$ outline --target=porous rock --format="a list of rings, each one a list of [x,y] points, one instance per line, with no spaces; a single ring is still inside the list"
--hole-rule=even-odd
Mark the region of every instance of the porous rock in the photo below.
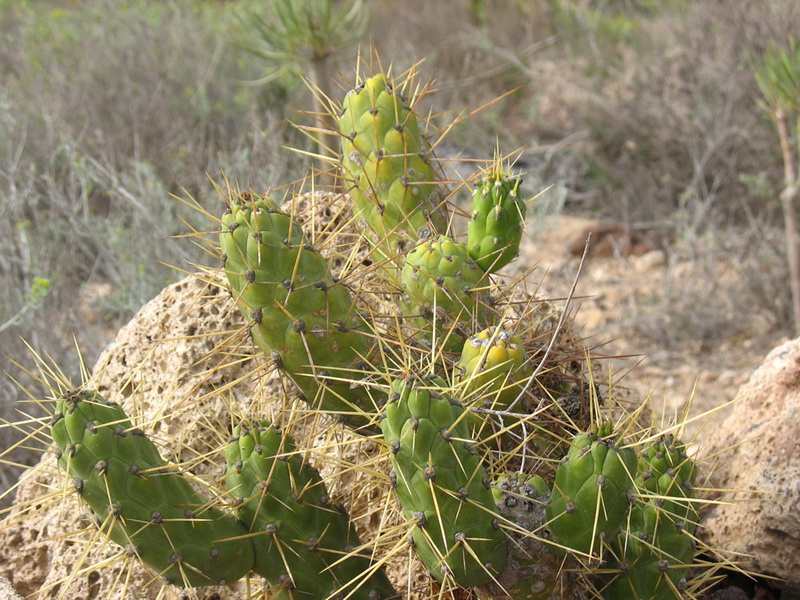
[[[750,570],[784,579],[789,589],[800,583],[800,338],[784,343],[771,351],[739,391],[730,414],[723,422],[709,429],[709,438],[703,442],[702,451],[708,461],[707,466],[715,465],[711,479],[713,488],[731,490],[721,493],[720,502],[704,515],[704,535],[713,545],[744,554],[739,560]]]

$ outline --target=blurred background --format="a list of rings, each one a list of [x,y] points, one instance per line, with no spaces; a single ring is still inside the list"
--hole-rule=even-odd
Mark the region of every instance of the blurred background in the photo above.
[[[209,224],[175,197],[192,197],[216,215],[222,205],[211,181],[223,175],[258,192],[293,182],[309,173],[309,159],[287,147],[315,152],[313,140],[287,122],[312,125],[315,100],[303,80],[318,81],[338,101],[355,77],[355,56],[372,44],[397,74],[424,57],[420,80],[432,79],[432,131],[486,104],[486,109],[457,123],[437,152],[440,159],[490,157],[497,142],[506,153],[517,149],[529,192],[552,186],[532,207],[532,238],[568,217],[599,221],[646,238],[661,267],[647,289],[626,295],[621,312],[626,334],[652,349],[665,348],[691,362],[722,348],[753,347],[757,353],[794,331],[780,194],[784,186],[784,157],[754,74],[759,57],[775,46],[789,48],[790,33],[800,31],[800,4],[793,0],[432,0],[326,1],[337,20],[325,49],[309,53],[301,32],[288,29],[282,0],[128,0],[0,0],[0,367],[14,378],[0,377],[0,419],[18,420],[26,374],[14,363],[30,364],[28,346],[51,357],[70,377],[79,373],[78,345],[88,366],[141,305],[208,258],[180,234]],[[0,490],[9,486],[19,469],[0,465]],[[1,429],[0,448],[15,444],[13,429]],[[23,450],[13,459],[22,464],[37,459]],[[620,303],[609,299],[593,307],[602,312]],[[571,278],[575,263],[562,262]],[[611,276],[608,289],[621,286]]]

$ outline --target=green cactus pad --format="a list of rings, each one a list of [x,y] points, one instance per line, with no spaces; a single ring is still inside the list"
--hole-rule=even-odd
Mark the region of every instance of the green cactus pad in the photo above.
[[[357,219],[365,221],[380,240],[388,240],[400,247],[444,228],[443,209],[437,206],[440,202],[434,171],[424,152],[425,148],[416,117],[403,96],[382,73],[372,77],[346,95],[339,123],[342,139],[342,166]]]
[[[471,258],[486,272],[495,272],[510,262],[517,254],[521,239],[526,208],[525,202],[520,195],[521,178],[507,175],[504,171],[501,161],[497,160],[485,174],[473,192],[472,201],[472,216],[468,226],[468,240],[467,244]]]
[[[649,500],[638,500],[631,509],[628,527],[612,543],[611,558],[601,579],[607,583],[599,589],[606,600],[617,600],[621,598],[641,600],[678,600],[683,597],[680,592],[693,559],[694,550],[693,540],[685,530],[672,521],[670,517]]]
[[[501,328],[489,327],[470,337],[465,341],[458,366],[461,380],[464,384],[463,393],[465,397],[477,392],[491,408],[505,409],[514,401],[521,391],[531,371],[526,361],[527,355],[522,339],[511,332]]]
[[[420,379],[412,375],[394,381],[381,425],[385,439],[391,451],[392,483],[404,514],[413,527],[410,541],[421,559],[436,579],[445,580],[463,587],[481,585],[492,581],[504,568],[507,553],[505,535],[500,529],[494,509],[494,501],[486,473],[469,445],[467,428],[463,418],[463,407],[453,401],[443,390],[444,381],[438,378]]]
[[[611,600],[622,597],[629,597],[645,600],[675,600],[682,597],[680,592],[694,555],[693,535],[700,517],[693,501],[697,469],[686,453],[684,444],[669,434],[665,434],[645,444],[640,453],[636,481],[639,497],[631,510],[628,526],[612,543],[612,556],[607,565],[609,572],[603,578],[607,585],[601,590],[604,598]]]
[[[197,493],[179,472],[165,463],[152,443],[140,429],[134,428],[122,408],[113,403],[105,402],[99,394],[87,391],[69,393],[58,401],[50,432],[59,450],[59,463],[73,479],[73,484],[112,540],[126,549],[168,582],[178,586],[222,585],[236,581],[250,571],[254,562],[253,546],[243,525],[230,515],[222,512]]]
[[[460,349],[472,328],[472,320],[483,321],[487,311],[481,302],[482,293],[477,289],[482,285],[486,285],[485,274],[468,256],[466,246],[446,236],[438,236],[421,243],[409,251],[406,256],[401,278],[403,289],[401,307],[404,314],[410,318],[411,326],[423,334],[423,339],[430,339],[434,325],[438,336],[448,338],[448,349]]]
[[[344,378],[355,381],[362,377],[363,359],[369,355],[372,341],[365,333],[366,326],[356,311],[349,290],[334,278],[325,259],[309,245],[299,224],[279,208],[276,202],[267,197],[241,194],[230,199],[230,211],[223,216],[220,240],[225,262],[225,272],[238,307],[248,320],[255,343],[291,377],[310,403],[321,410],[345,416],[353,425],[363,425],[367,414],[374,409],[365,388],[333,381]],[[329,390],[322,390],[323,382]]]
[[[557,470],[549,505],[546,511],[549,527],[556,541],[563,547],[587,555],[601,552],[601,542],[615,536],[627,516],[633,492],[636,469],[636,455],[632,450],[618,446],[610,424],[605,424],[596,431],[578,435],[572,440],[570,449]]]
[[[675,522],[693,535],[699,519],[697,508],[692,501],[697,474],[697,470],[693,462],[686,453],[685,445],[668,433],[645,445],[640,452],[637,485],[643,493],[649,493],[653,502],[663,510]]]
[[[255,571],[268,581],[277,598],[332,598],[347,595],[355,600],[376,600],[397,597],[383,571],[371,568],[369,557],[354,550],[361,545],[347,516],[339,506],[330,501],[320,474],[296,453],[291,438],[283,435],[266,421],[254,427],[237,427],[225,451],[228,467],[225,479],[226,487],[240,500],[237,511],[239,519],[246,524],[256,549]]]

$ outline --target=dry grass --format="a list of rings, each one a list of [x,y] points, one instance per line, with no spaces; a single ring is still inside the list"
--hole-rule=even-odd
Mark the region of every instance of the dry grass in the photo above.
[[[228,37],[234,21],[220,6],[176,3],[116,2],[103,0],[64,8],[56,3],[0,3],[0,220],[0,343],[5,357],[21,360],[26,353],[22,338],[38,351],[51,354],[70,373],[77,368],[72,336],[76,337],[91,364],[119,326],[178,274],[164,264],[186,267],[188,262],[204,260],[201,252],[172,237],[185,232],[191,213],[169,195],[186,189],[202,200],[215,194],[207,175],[225,171],[231,178],[260,189],[285,176],[291,157],[280,148],[292,138],[279,124],[289,108],[271,100],[289,93],[283,85],[257,89],[242,83],[256,73],[255,65],[245,62]],[[5,378],[0,389],[0,418],[13,419],[12,408],[19,394]],[[49,282],[51,291],[37,303],[30,295],[38,279]],[[2,370],[18,372],[3,358]]]

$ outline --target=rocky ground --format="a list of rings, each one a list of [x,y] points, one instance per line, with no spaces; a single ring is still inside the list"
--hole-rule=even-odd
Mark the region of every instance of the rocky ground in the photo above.
[[[597,346],[599,355],[618,357],[608,361],[613,371],[612,378],[638,398],[650,396],[653,410],[671,416],[686,410],[695,417],[716,409],[708,418],[699,418],[686,429],[702,443],[702,429],[722,420],[729,410],[722,406],[734,398],[738,389],[772,348],[788,338],[788,334],[769,330],[762,326],[768,319],[754,308],[746,315],[740,315],[731,335],[721,332],[716,340],[691,339],[691,331],[683,331],[683,341],[668,335],[669,327],[690,329],[692,320],[679,314],[669,317],[662,314],[658,320],[665,333],[653,324],[664,300],[659,293],[676,271],[685,273],[685,277],[700,277],[692,264],[676,261],[672,250],[659,246],[658,240],[642,238],[621,226],[562,215],[550,218],[522,249],[520,263],[527,268],[536,267],[530,276],[533,281],[540,281],[545,294],[554,298],[567,297],[580,265],[580,257],[588,232],[593,231],[589,254],[582,267],[571,308],[590,345]],[[718,277],[732,277],[722,263]],[[743,334],[741,324],[744,319],[751,335]]]

